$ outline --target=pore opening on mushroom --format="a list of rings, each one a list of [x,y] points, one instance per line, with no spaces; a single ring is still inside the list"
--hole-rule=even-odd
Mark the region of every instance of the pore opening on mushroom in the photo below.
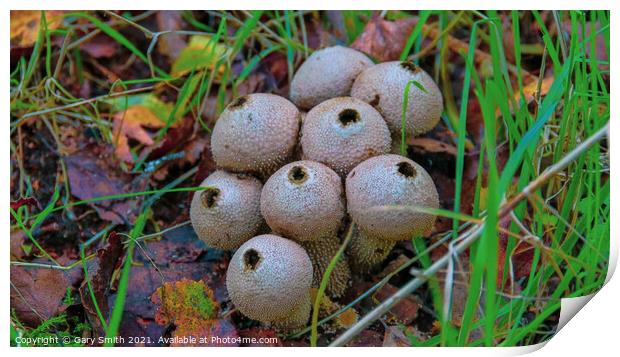
[[[260,264],[261,258],[260,254],[255,250],[253,249],[249,249],[244,253],[243,258],[245,269],[248,270],[255,271],[259,264]]]
[[[300,184],[306,181],[308,177],[306,176],[308,176],[304,167],[300,166],[294,166],[289,170],[288,177],[289,181],[293,183]]]
[[[338,119],[342,126],[346,126],[350,124],[358,122],[360,119],[358,111],[357,111],[353,109],[343,109],[338,115]]]
[[[408,178],[414,178],[417,174],[416,170],[415,169],[412,165],[407,162],[404,162],[404,161],[397,164],[398,170],[399,173]]]
[[[243,96],[236,99],[231,103],[229,107],[230,109],[234,109],[242,107],[247,101],[247,97],[245,96]]]
[[[400,66],[406,70],[407,70],[413,73],[417,73],[420,69],[421,68],[414,63],[410,61],[404,61],[402,62],[401,62]]]
[[[220,194],[220,190],[216,188],[208,188],[202,192],[201,197],[202,202],[205,207],[210,208],[214,207],[216,204]]]

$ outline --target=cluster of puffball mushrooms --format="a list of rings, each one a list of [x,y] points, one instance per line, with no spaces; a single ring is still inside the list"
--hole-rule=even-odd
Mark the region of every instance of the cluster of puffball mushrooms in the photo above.
[[[232,303],[245,316],[282,330],[296,330],[306,325],[311,311],[311,288],[318,286],[328,265],[340,247],[344,232],[352,230],[351,241],[332,273],[326,291],[333,298],[341,297],[350,284],[352,273],[365,274],[381,264],[398,241],[405,240],[431,232],[436,216],[413,209],[392,209],[412,206],[434,208],[439,206],[438,194],[430,175],[416,162],[396,154],[400,145],[403,95],[408,82],[415,81],[422,86],[410,86],[406,117],[405,133],[408,138],[428,131],[436,125],[443,109],[443,99],[437,86],[428,74],[412,62],[398,61],[375,64],[361,52],[346,47],[336,46],[315,51],[300,67],[290,84],[290,100],[273,94],[257,93],[236,98],[222,112],[212,132],[211,150],[218,169],[204,180],[192,200],[190,211],[191,222],[199,238],[212,247],[225,250],[236,250],[227,269],[226,285]]]

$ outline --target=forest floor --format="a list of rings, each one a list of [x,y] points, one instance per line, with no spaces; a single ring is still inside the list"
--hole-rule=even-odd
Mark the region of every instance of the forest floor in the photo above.
[[[482,12],[474,11],[138,11],[126,12],[12,11],[11,16],[11,345],[17,337],[60,337],[59,345],[171,345],[187,343],[169,338],[180,336],[278,337],[271,345],[310,346],[311,329],[318,331],[317,345],[327,345],[441,257],[452,254],[451,263],[348,342],[348,346],[529,345],[552,337],[559,318],[559,298],[586,294],[599,289],[606,275],[609,250],[609,155],[605,129],[610,119],[609,74],[609,11]],[[407,142],[407,155],[427,169],[436,183],[442,208],[453,213],[438,218],[430,237],[399,243],[376,273],[358,277],[341,300],[323,300],[321,319],[299,333],[284,335],[244,317],[230,306],[224,280],[230,253],[211,249],[198,239],[188,223],[190,198],[201,181],[216,168],[210,153],[210,132],[221,111],[235,96],[267,91],[287,97],[290,80],[298,67],[314,49],[339,44],[359,49],[378,62],[410,59],[433,77],[443,92],[445,108],[440,124],[430,132]],[[471,247],[456,255],[453,250],[470,228],[485,227]],[[117,337],[124,339],[90,342],[79,338]]]

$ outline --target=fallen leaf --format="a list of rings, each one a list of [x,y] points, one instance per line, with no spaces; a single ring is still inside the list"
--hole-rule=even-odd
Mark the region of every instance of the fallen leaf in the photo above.
[[[183,280],[163,284],[153,295],[151,299],[154,303],[160,305],[154,320],[161,325],[173,324],[175,327],[172,337],[180,337],[179,342],[173,341],[170,346],[237,346],[239,342],[234,339],[238,336],[235,328],[229,321],[217,318],[219,310],[219,304],[215,301],[213,292],[203,281]],[[186,337],[196,338],[187,342]]]
[[[529,103],[535,99],[537,95],[540,95],[540,97],[544,97],[550,89],[555,79],[553,76],[545,77],[539,84],[538,80],[532,81],[527,84],[523,86],[523,93],[525,97],[526,102]],[[515,93],[515,99],[518,100],[520,99],[520,94],[517,90]],[[540,84],[540,93],[538,94],[539,90],[539,86]]]
[[[28,326],[36,327],[46,320],[63,312],[66,308],[63,302],[67,293],[67,289],[70,289],[82,279],[82,268],[79,266],[67,271],[65,270],[17,266],[11,265],[10,270],[10,305],[20,322]],[[61,260],[61,264],[67,265],[74,262],[69,262]],[[46,261],[37,261],[40,263],[50,263]]]
[[[187,45],[187,44],[183,36],[173,31],[181,30],[186,27],[186,26],[182,18],[182,11],[176,10],[166,10],[164,11],[158,11],[156,15],[157,24],[160,32],[168,32],[161,35],[158,39],[158,48],[161,53],[172,59],[177,58],[181,52]]]
[[[456,147],[441,141],[430,138],[422,137],[416,137],[408,140],[407,144],[417,147],[429,153],[443,153],[456,156],[457,152]]]
[[[66,156],[64,160],[67,166],[67,173],[71,190],[71,194],[81,200],[86,200],[100,197],[116,195],[128,192],[124,187],[127,183],[128,179],[124,176],[115,172],[108,166],[88,151],[84,151],[74,155]],[[136,199],[127,199],[123,200],[103,201],[93,202],[88,204],[95,209],[100,217],[105,220],[121,224],[128,222],[132,222],[135,218],[134,209],[136,205]]]
[[[219,311],[219,306],[214,299],[213,292],[203,281],[195,281],[187,279],[183,279],[179,281],[165,283],[159,288],[158,288],[151,298],[154,303],[160,305],[154,320],[163,325],[172,323],[178,326],[184,325],[184,328],[191,331],[194,328],[198,328],[202,322],[216,318]]]
[[[41,208],[39,203],[36,199],[32,197],[27,197],[29,198],[23,198],[19,199],[16,201],[11,201],[10,206],[11,209],[16,210],[21,207],[25,205],[33,207],[37,207]]]
[[[15,230],[11,231],[10,238],[10,256],[11,260],[19,260],[24,258],[28,255],[24,251],[23,246],[26,242],[28,238],[25,233],[21,230]]]
[[[208,249],[197,237],[193,229],[189,225],[166,232],[161,240],[140,243],[141,249],[136,249],[135,262],[142,265],[133,267],[129,278],[124,315],[119,331],[122,336],[144,336],[156,341],[161,337],[170,333],[167,327],[155,323],[157,312],[161,305],[154,303],[151,298],[157,290],[164,284],[184,280],[201,281],[213,291],[213,299],[221,306],[226,306],[229,300],[225,285],[225,272],[227,268],[227,261],[222,250]],[[114,294],[109,300],[109,306],[113,305],[115,298]]]
[[[175,152],[182,148],[193,136],[196,130],[195,122],[193,118],[189,117],[185,117],[176,121],[174,125],[167,130],[166,134],[158,144],[151,147],[147,147],[141,154],[147,156],[148,160],[153,160],[161,157],[171,152]]]
[[[377,331],[366,329],[353,338],[346,346],[349,347],[381,347],[383,344],[383,334]]]
[[[130,138],[134,139],[143,144],[149,146],[155,144],[150,134],[145,128],[155,129],[164,127],[165,123],[148,108],[140,105],[129,107],[125,112],[120,112],[114,115],[113,136],[114,134],[115,153],[117,157],[126,162],[130,163],[134,163],[134,158],[130,150],[129,141]]]
[[[87,41],[80,44],[80,49],[85,52],[89,55],[94,58],[110,58],[116,55],[120,48],[119,43],[108,36],[104,34],[98,34]]]
[[[97,305],[96,306],[91,297],[91,292],[88,283],[85,278],[79,290],[82,303],[91,325],[96,336],[101,336],[105,335],[105,328],[101,323],[97,310],[97,306],[107,321],[109,308],[107,303],[110,292],[111,282],[113,273],[122,256],[123,248],[121,238],[117,233],[111,232],[104,247],[97,250],[97,257],[89,264],[88,271],[88,278],[90,282]]]
[[[10,42],[11,48],[18,48],[31,47],[36,41],[38,37],[41,24],[41,10],[11,10],[10,15]],[[64,11],[54,10],[47,10],[45,12],[47,27],[48,31],[57,29],[62,23]]]
[[[147,108],[160,119],[165,122],[168,119],[173,108],[173,104],[164,102],[154,93],[144,93],[142,94],[138,94],[120,97],[106,99],[104,102],[108,104],[111,108],[111,113],[116,113],[124,111],[133,106],[141,106]]]
[[[399,59],[414,26],[418,21],[417,17],[412,17],[400,19],[393,21],[385,20],[375,12],[372,19],[368,22],[363,31],[352,44],[351,47],[366,53],[380,62],[390,61]]]
[[[197,238],[192,227],[188,226],[184,226],[167,232],[164,239],[156,240],[143,245],[143,249],[138,250],[135,255],[134,260],[138,262],[149,263],[153,263],[159,267],[163,267],[178,263],[190,263],[194,262],[203,255],[211,251],[204,242]]]
[[[412,296],[407,296],[395,305],[389,310],[391,319],[392,318],[398,323],[409,325],[417,317],[417,313],[420,307],[417,301],[416,302]],[[398,291],[398,288],[388,283],[376,291],[373,295],[373,300],[380,302],[388,298]]]
[[[172,65],[171,72],[172,76],[178,77],[187,74],[193,70],[197,70],[205,68],[213,68],[218,61],[228,52],[228,48],[223,44],[212,40],[212,36],[196,35],[190,37],[187,47],[183,48]],[[224,68],[222,67],[217,71],[223,72]]]

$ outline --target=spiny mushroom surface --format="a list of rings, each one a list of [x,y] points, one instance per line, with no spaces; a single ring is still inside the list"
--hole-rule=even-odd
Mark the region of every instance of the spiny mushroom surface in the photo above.
[[[377,110],[362,100],[350,97],[338,97],[323,102],[309,111],[303,122],[301,133],[301,145],[304,159],[317,161],[327,165],[343,177],[359,163],[371,157],[389,152],[391,143],[390,132],[386,123]]]
[[[193,197],[190,208],[190,217],[192,225],[198,237],[210,246],[215,248],[227,250],[235,249],[258,233],[265,223],[260,213],[260,198],[262,187],[261,181],[248,175],[228,173],[223,171],[215,171],[204,180],[200,186],[209,188],[196,192]]]
[[[213,129],[211,145],[214,160],[219,167],[234,172],[256,173],[262,175],[269,175],[292,157],[297,142],[300,122],[300,114],[295,105],[286,99],[277,95],[262,93],[256,93],[237,98],[222,112]]]
[[[396,244],[396,241],[376,239],[370,237],[361,232],[355,224],[354,226],[350,243],[347,248],[347,255],[352,258],[348,260],[350,263],[350,267],[356,274],[365,274],[369,273],[386,259],[389,254]]]
[[[290,87],[290,98],[299,108],[309,109],[328,99],[341,96],[348,96],[350,92],[352,83],[361,71],[373,65],[372,61],[362,53],[350,48],[339,46],[333,46],[316,51],[306,59],[294,75]]]
[[[312,262],[314,274],[312,287],[318,288],[325,272],[332,259],[336,254],[340,247],[340,239],[336,236],[325,236],[316,241],[309,241],[300,243],[306,250]],[[329,296],[336,298],[341,297],[345,292],[349,285],[351,278],[351,273],[347,257],[343,254],[339,259],[330,276],[326,291]]]
[[[348,174],[346,181],[346,194],[348,205],[348,209],[352,219],[363,233],[373,238],[389,241],[407,240],[425,233],[431,230],[435,221],[435,216],[427,213],[416,212],[412,207],[439,208],[439,200],[437,190],[431,177],[420,165],[409,159],[398,155],[389,154],[373,157],[361,163]],[[391,208],[385,206],[401,206]]]
[[[266,182],[261,193],[261,212],[270,228],[279,234],[297,241],[313,241],[325,236],[335,235],[345,214],[342,185],[340,177],[328,167],[318,162],[303,160],[287,164],[274,173]]]
[[[403,97],[408,82],[414,81],[421,85],[425,90],[420,89],[415,83],[410,86],[407,106],[405,132],[407,137],[419,135],[431,130],[439,121],[443,106],[442,94],[434,81],[426,72],[412,62],[408,61],[392,61],[374,65],[362,71],[353,84],[351,91],[351,96],[363,100],[376,108],[384,118],[393,135],[400,134],[402,123]]]
[[[310,292],[313,276],[312,264],[307,253],[299,244],[276,235],[266,234],[257,236],[249,240],[238,249],[232,257],[227,271],[226,282],[227,290],[233,304],[241,313],[250,318],[285,329],[294,329],[305,325],[309,317],[310,311]]]

